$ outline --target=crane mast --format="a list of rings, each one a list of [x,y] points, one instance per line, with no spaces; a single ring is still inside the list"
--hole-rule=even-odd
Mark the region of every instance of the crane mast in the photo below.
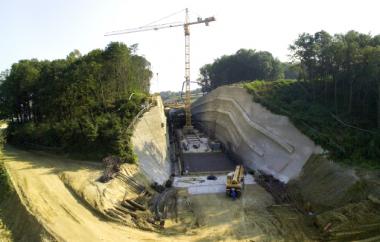
[[[191,100],[190,93],[191,95],[190,86],[190,39],[189,22],[188,9],[186,9],[186,14],[184,27],[185,41],[185,92],[186,90],[185,97],[185,115],[186,121],[185,126],[185,130],[189,130],[192,129],[191,118]]]
[[[189,19],[188,9],[186,7],[185,12],[185,22],[180,24],[176,23],[169,23],[157,25],[153,25],[145,26],[137,28],[128,29],[106,33],[105,36],[125,34],[133,33],[152,30],[157,30],[167,28],[177,27],[182,26],[184,27],[185,43],[185,110],[186,121],[184,129],[186,131],[184,132],[192,130],[191,115],[191,103],[190,80],[190,25],[205,23],[206,26],[208,26],[210,22],[215,21],[215,17],[209,17],[204,19],[200,18],[193,22],[190,22]]]

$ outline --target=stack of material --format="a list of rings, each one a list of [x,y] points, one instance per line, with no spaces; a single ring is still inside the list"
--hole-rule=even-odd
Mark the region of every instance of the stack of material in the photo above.
[[[103,174],[100,178],[99,181],[105,183],[112,179],[115,174],[120,171],[120,165],[122,162],[120,158],[116,156],[107,156],[109,157],[105,157],[102,161],[105,167],[104,173]]]

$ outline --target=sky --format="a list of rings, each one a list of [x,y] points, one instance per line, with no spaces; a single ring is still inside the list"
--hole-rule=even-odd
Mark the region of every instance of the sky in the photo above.
[[[230,55],[242,48],[253,49],[270,52],[281,61],[289,61],[289,46],[303,32],[314,33],[321,30],[325,30],[330,33],[343,33],[353,30],[374,35],[380,34],[380,1],[370,0],[228,0],[99,0],[0,0],[0,71],[10,68],[12,64],[22,59],[36,58],[40,60],[64,58],[73,50],[78,49],[83,55],[96,48],[105,48],[110,41],[121,41],[129,46],[138,42],[138,54],[145,56],[150,63],[153,74],[151,92],[167,90],[180,91],[184,78],[184,33],[181,27],[114,36],[104,36],[105,32],[129,28],[139,27],[189,7],[191,20],[195,20],[199,16],[203,18],[213,16],[217,19],[207,27],[201,24],[190,27],[191,49],[191,80],[195,82],[199,75],[199,68],[213,61],[223,55]],[[162,23],[184,21],[184,12],[160,22]],[[197,88],[193,84],[192,89]]]

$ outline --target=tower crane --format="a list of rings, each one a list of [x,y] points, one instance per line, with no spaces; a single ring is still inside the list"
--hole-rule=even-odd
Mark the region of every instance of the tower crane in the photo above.
[[[158,30],[167,28],[182,27],[184,28],[185,42],[185,83],[186,87],[185,98],[185,111],[186,121],[184,129],[187,130],[192,130],[191,117],[191,105],[190,82],[190,25],[200,24],[204,23],[207,27],[211,21],[215,21],[215,17],[208,17],[203,19],[198,17],[196,21],[189,21],[189,15],[187,7],[185,10],[185,23],[170,23],[150,25],[146,25],[141,27],[109,32],[104,35],[106,36],[117,35],[134,33],[139,32],[154,30]]]

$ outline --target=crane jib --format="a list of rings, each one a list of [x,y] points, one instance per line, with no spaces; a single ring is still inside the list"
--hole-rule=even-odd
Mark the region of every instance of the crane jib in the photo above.
[[[185,79],[186,89],[185,98],[186,96],[185,103],[185,108],[186,120],[185,129],[192,130],[191,119],[191,106],[190,83],[190,30],[189,26],[192,25],[204,23],[207,27],[209,24],[209,22],[216,21],[215,17],[208,17],[203,19],[198,17],[196,21],[190,22],[189,19],[188,9],[186,7],[185,12],[185,23],[168,23],[164,24],[148,25],[137,28],[127,29],[116,31],[106,33],[105,36],[125,34],[140,32],[154,30],[158,30],[168,28],[178,27],[183,26],[185,35]],[[156,21],[152,23],[156,23]],[[162,20],[163,18],[159,19]]]

